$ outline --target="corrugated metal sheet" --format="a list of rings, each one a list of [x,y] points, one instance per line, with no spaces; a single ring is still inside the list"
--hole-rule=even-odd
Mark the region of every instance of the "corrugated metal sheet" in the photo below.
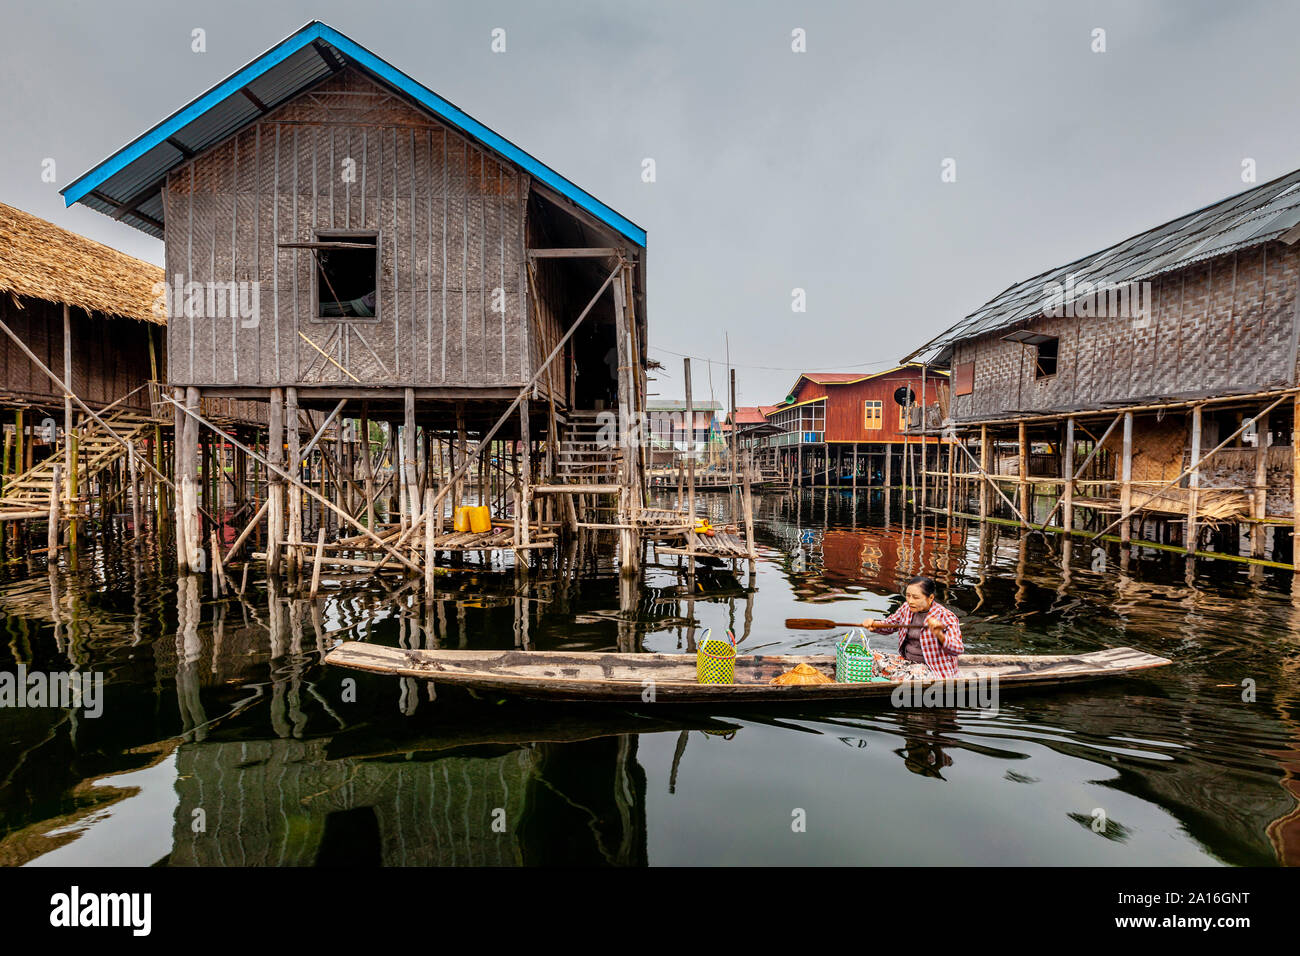
[[[246,89],[271,110],[304,91],[332,72],[316,43],[343,64],[356,66],[426,109],[596,217],[639,246],[645,247],[646,237],[644,230],[473,118],[340,33],[315,20],[234,73],[61,190],[67,205],[79,202],[112,215],[113,207],[95,199],[92,190],[122,203],[146,188],[160,188],[166,172],[184,162],[184,153],[167,142],[171,137],[195,154],[219,143],[260,115],[256,107],[239,91]],[[135,216],[127,215],[122,220],[152,235],[160,235],[156,227]]]
[[[1127,239],[1097,253],[1017,283],[908,356],[931,362],[945,362],[952,346],[959,341],[995,332],[1041,315],[1048,301],[1046,288],[1050,283],[1083,282],[1115,284],[1146,280],[1215,257],[1252,247],[1280,237],[1300,222],[1300,169],[1284,176]]]

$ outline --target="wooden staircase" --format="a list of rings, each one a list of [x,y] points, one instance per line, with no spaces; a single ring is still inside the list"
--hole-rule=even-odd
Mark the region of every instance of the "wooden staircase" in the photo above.
[[[563,426],[557,448],[556,477],[559,483],[569,484],[613,485],[618,483],[620,450],[613,441],[601,440],[601,426],[594,411],[577,411],[569,414],[567,423]]]
[[[65,458],[64,445],[66,438],[56,445],[54,453],[28,471],[6,480],[0,500],[0,521],[32,518],[48,514],[55,465],[63,465]],[[93,477],[126,456],[126,449],[97,422],[89,419],[80,430],[78,449],[78,479],[81,492]],[[104,418],[118,436],[135,444],[157,424],[156,420],[138,412],[121,411]]]

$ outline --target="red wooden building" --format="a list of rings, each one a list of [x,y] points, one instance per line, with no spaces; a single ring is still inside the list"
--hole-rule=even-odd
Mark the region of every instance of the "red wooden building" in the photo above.
[[[924,460],[932,471],[946,466],[946,442],[932,433],[923,444],[919,431],[923,407],[931,430],[939,427],[948,414],[948,375],[913,363],[870,374],[854,373],[801,373],[783,402],[766,411],[765,418],[774,431],[763,439],[759,458],[766,467],[775,468],[799,485],[879,486],[919,484],[919,470]]]

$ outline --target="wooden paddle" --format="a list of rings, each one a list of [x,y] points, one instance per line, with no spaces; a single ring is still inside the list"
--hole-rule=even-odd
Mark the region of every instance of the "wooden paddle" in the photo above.
[[[786,628],[791,629],[807,630],[830,629],[841,627],[856,628],[862,628],[861,622],[838,622],[827,619],[799,618],[792,618],[785,621]]]
[[[868,630],[859,622],[838,622],[827,619],[801,618],[785,619],[785,626],[789,629],[809,630],[832,629],[841,627]],[[909,630],[916,629],[928,629],[927,625],[922,622],[907,625],[891,624],[889,627]]]

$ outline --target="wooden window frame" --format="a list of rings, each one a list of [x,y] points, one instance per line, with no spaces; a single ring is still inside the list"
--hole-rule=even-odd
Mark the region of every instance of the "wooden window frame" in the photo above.
[[[874,431],[883,430],[884,417],[883,412],[884,404],[882,400],[864,400],[864,431]],[[868,413],[875,411],[874,416]],[[874,417],[875,424],[871,424]]]
[[[1054,377],[1059,370],[1060,356],[1059,350],[1060,342],[1060,337],[1053,337],[1050,341],[1055,343],[1056,347],[1056,353],[1053,358],[1053,367],[1051,372],[1043,372],[1040,357],[1042,345],[1047,343],[1040,343],[1033,346],[1035,351],[1034,366],[1034,381],[1040,381]]]
[[[314,234],[315,241],[320,242],[342,239],[372,239],[375,244],[375,315],[370,317],[354,316],[324,316],[320,315],[319,278],[320,267],[315,254],[312,255],[311,282],[311,291],[312,301],[309,321],[316,324],[352,323],[365,324],[379,324],[384,318],[382,307],[382,230],[352,229],[330,229],[317,229]]]

